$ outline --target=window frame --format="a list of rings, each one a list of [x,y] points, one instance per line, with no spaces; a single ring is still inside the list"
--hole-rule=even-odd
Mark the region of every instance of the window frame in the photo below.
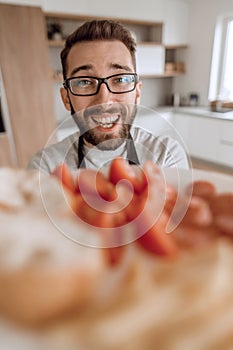
[[[219,100],[223,100],[224,98],[221,91],[222,91],[223,80],[225,71],[225,65],[227,53],[228,33],[228,26],[231,21],[233,21],[233,13],[222,15],[218,17],[215,28],[214,42],[212,56],[211,68],[210,75],[209,92],[208,97],[209,101]]]

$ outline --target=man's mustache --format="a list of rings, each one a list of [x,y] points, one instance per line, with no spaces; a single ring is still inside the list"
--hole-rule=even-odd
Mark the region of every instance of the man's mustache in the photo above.
[[[91,115],[100,116],[104,114],[118,114],[125,115],[127,112],[127,107],[122,104],[115,104],[110,106],[106,105],[101,105],[90,107],[85,110],[83,115],[84,115],[85,118],[91,116]]]

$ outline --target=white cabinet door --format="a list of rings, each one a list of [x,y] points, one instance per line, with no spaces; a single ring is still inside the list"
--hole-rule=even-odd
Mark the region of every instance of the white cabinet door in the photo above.
[[[163,46],[155,45],[152,44],[148,45],[139,45],[138,44],[136,57],[137,61],[137,70],[139,74],[144,75],[159,75],[164,73],[165,55],[165,50]]]
[[[181,0],[165,0],[164,20],[163,39],[163,43],[166,45],[184,45],[188,44],[189,40],[188,36],[189,18],[190,5]]]
[[[182,142],[187,149],[187,152],[190,153],[189,147],[190,131],[190,118],[187,116],[183,114],[181,114],[175,113],[173,119],[174,123],[174,127],[177,139]]]
[[[203,159],[210,161],[217,162],[219,161],[219,130],[221,121],[220,120],[203,117],[193,116],[189,117],[190,121],[190,128],[189,147],[191,155]]]
[[[233,167],[233,121],[223,121],[220,128],[220,137],[219,141],[220,157],[221,162],[222,162],[227,165]]]
[[[179,114],[175,113],[175,126],[177,131],[182,137],[186,145],[190,155],[198,158],[203,159],[208,161],[219,162],[220,153],[219,142],[219,135],[221,120],[213,119],[204,117],[194,116],[183,114]]]

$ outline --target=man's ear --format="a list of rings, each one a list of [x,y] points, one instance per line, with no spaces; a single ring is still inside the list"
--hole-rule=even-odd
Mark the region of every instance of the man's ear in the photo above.
[[[69,98],[67,89],[66,89],[63,87],[61,87],[60,90],[61,97],[64,105],[67,110],[70,111],[71,111],[71,107]]]
[[[138,105],[140,103],[141,93],[142,83],[140,80],[137,84],[136,89],[136,104]]]

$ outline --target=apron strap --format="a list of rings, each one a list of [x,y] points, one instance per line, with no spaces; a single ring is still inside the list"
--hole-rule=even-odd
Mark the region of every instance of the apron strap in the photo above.
[[[83,135],[80,135],[78,142],[78,168],[86,168],[86,167],[83,151],[83,147],[84,143],[83,139]]]
[[[134,142],[132,137],[130,133],[126,141],[127,153],[127,159],[129,163],[129,164],[133,165],[140,165],[136,150]]]

